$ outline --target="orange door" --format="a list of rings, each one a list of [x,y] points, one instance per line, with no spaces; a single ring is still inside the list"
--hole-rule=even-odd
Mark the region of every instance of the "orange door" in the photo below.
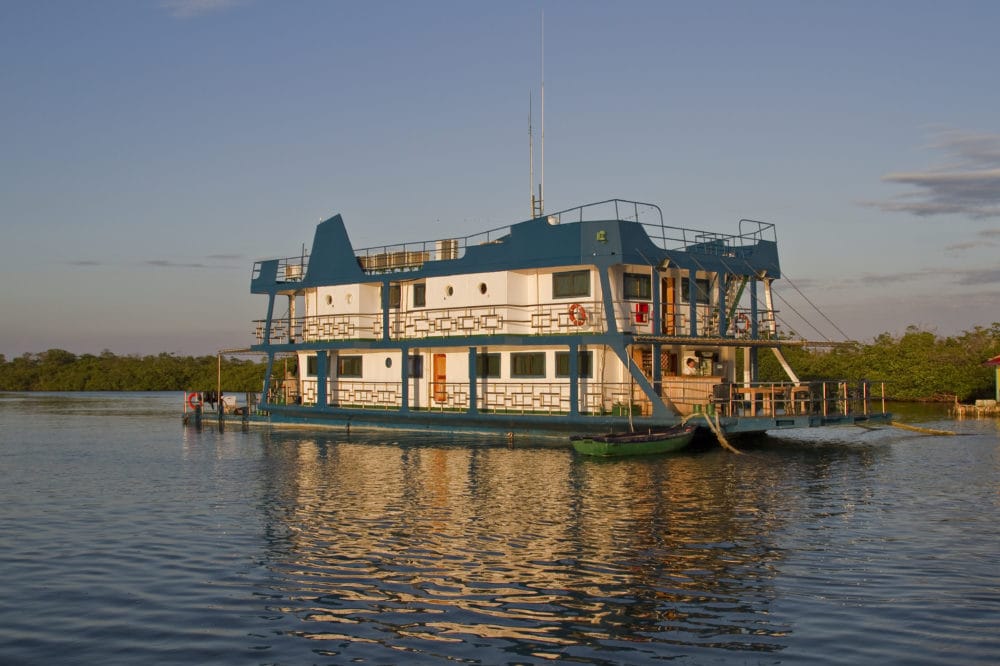
[[[663,319],[662,334],[671,335],[675,335],[675,316],[676,312],[675,291],[675,279],[671,277],[667,277],[662,280],[661,285],[662,315]]]
[[[433,397],[436,402],[442,403],[447,401],[446,372],[446,354],[433,354],[433,375],[432,388]]]

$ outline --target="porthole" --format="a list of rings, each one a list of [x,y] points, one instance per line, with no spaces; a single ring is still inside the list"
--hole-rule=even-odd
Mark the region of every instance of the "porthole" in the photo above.
[[[328,294],[325,298],[326,304],[331,307],[333,303],[333,299],[332,295]]]
[[[486,283],[480,283],[479,286],[479,292],[484,295],[487,293],[487,287]]]
[[[454,290],[453,286],[449,285],[445,288],[446,296],[450,297],[454,294]]]
[[[346,303],[349,304],[352,302],[352,294],[348,293],[345,297]]]
[[[390,369],[392,365],[392,361],[391,357],[386,357],[385,362],[385,367]]]

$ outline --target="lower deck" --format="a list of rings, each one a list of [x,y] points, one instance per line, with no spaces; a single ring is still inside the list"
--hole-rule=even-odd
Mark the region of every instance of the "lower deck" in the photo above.
[[[226,421],[279,426],[362,427],[497,433],[507,435],[557,436],[660,428],[685,421],[701,422],[728,435],[759,433],[767,430],[861,424],[891,420],[880,395],[874,401],[866,382],[854,387],[842,382],[772,383],[738,384],[726,382],[714,383],[717,378],[701,377],[675,381],[691,383],[690,402],[684,403],[684,414],[654,417],[641,403],[599,401],[595,396],[615,396],[615,392],[579,393],[579,405],[595,408],[571,410],[566,385],[537,386],[509,385],[495,381],[490,392],[469,391],[468,385],[442,386],[441,401],[432,400],[425,406],[404,406],[394,400],[402,391],[402,384],[358,382],[342,387],[342,393],[331,393],[329,403],[311,402],[283,389],[272,392],[270,401],[263,401],[261,394],[247,394],[218,408],[189,393],[185,408],[198,404],[197,419],[217,417]],[[614,388],[627,393],[629,389],[628,385]],[[186,419],[195,419],[193,407]]]

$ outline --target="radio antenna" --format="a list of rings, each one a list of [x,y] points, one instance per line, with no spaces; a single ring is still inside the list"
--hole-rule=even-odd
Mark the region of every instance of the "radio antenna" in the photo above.
[[[535,212],[536,208],[534,192],[534,170],[533,147],[532,109],[532,95],[529,89],[529,106],[528,125],[529,147],[529,193],[531,201],[531,214],[532,218],[536,217]]]
[[[532,97],[529,91],[529,171],[531,199],[531,213],[533,218],[541,217],[544,213],[544,12],[542,12],[541,57],[541,136],[540,179],[537,196],[534,192],[535,183],[534,176],[533,139],[532,116]]]

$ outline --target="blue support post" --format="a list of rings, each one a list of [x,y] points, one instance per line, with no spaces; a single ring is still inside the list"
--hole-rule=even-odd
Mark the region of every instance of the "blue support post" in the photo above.
[[[316,403],[316,407],[326,407],[328,403],[327,394],[327,380],[329,376],[329,353],[325,350],[318,350],[316,357],[317,392]]]
[[[410,360],[410,351],[409,347],[405,345],[401,345],[400,349],[401,355],[400,382],[401,380],[401,402],[400,413],[409,413],[409,396],[410,376],[409,372]]]
[[[270,344],[270,340],[272,327],[274,305],[276,294],[272,293],[268,293],[268,305],[265,323],[263,343],[266,344]]]
[[[265,377],[264,382],[263,389],[262,401],[266,404],[270,402],[270,390],[272,379],[273,366],[274,356],[274,352],[268,352],[267,356]]]
[[[690,269],[689,273],[688,286],[689,314],[689,336],[696,337],[698,333],[697,320],[697,286],[696,271]]]
[[[570,412],[570,416],[579,416],[579,345],[575,342],[569,343],[569,379],[570,383],[569,390]]]
[[[750,301],[751,317],[749,334],[751,339],[758,339],[758,308],[757,279],[755,278],[751,280]],[[758,349],[755,345],[750,348],[750,375],[752,383],[758,381]]]
[[[384,279],[382,283],[380,303],[382,315],[382,341],[389,341],[389,300],[390,284],[388,279]]]
[[[652,320],[651,328],[654,335],[662,335],[662,322],[661,283],[659,274],[654,265],[652,272],[651,296],[652,300],[651,316]],[[653,343],[652,348],[653,363],[652,372],[653,389],[658,395],[662,395],[662,370],[660,360],[663,346],[659,343]]]
[[[726,301],[726,296],[728,289],[728,283],[729,277],[727,274],[720,272],[718,283],[718,309],[719,315],[718,322],[718,336],[723,336],[728,329],[728,313],[727,315],[728,304]]]
[[[468,366],[469,384],[468,388],[469,398],[468,414],[478,414],[478,388],[477,365],[477,351],[476,347],[469,347],[468,352]]]

